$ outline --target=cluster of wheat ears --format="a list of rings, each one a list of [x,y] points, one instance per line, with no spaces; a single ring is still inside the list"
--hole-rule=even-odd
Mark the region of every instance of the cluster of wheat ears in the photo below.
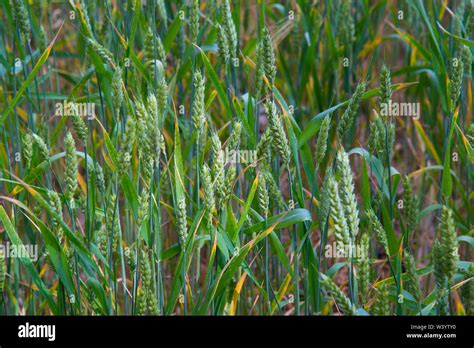
[[[36,245],[40,251],[37,259],[0,253],[0,314],[111,315],[469,315],[474,312],[473,248],[473,122],[472,63],[474,8],[472,1],[270,1],[190,0],[68,1],[51,4],[40,1],[9,0],[0,5],[1,144],[0,211],[0,240],[4,246]],[[380,114],[381,108],[394,102],[412,102],[421,104],[421,119]],[[78,103],[92,103],[93,114],[85,115]],[[73,108],[58,113],[58,104]]]

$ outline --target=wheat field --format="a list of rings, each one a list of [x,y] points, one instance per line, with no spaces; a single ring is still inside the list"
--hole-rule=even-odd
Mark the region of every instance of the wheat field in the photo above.
[[[474,241],[473,166],[474,158],[473,92],[474,4],[471,0],[448,1],[340,0],[331,1],[191,0],[65,1],[5,0],[0,3],[0,140],[0,315],[472,315],[474,311],[473,249]]]

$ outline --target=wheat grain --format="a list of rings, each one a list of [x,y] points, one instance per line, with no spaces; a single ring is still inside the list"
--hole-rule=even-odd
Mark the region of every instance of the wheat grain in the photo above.
[[[219,138],[217,134],[213,133],[211,140],[212,152],[213,165],[212,166],[212,171],[211,171],[216,194],[216,206],[220,209],[224,200],[225,196],[225,183],[224,160],[224,156],[221,147],[221,143]]]
[[[320,129],[316,145],[315,159],[316,167],[319,167],[323,160],[326,154],[327,148],[327,141],[330,129],[331,118],[330,114],[323,119]]]
[[[409,252],[405,252],[405,263],[407,278],[407,287],[417,302],[420,302],[421,298],[421,291],[418,276],[416,272],[416,265],[415,261],[413,257]]]
[[[321,274],[323,287],[324,285],[330,293],[334,299],[336,304],[337,304],[338,308],[342,310],[344,314],[351,315],[356,315],[357,313],[355,306],[351,302],[347,297],[341,290],[327,275]]]
[[[38,135],[34,133],[31,134],[34,141],[39,148],[41,155],[45,160],[49,161],[49,153],[50,151],[46,143],[43,139],[43,138]]]
[[[359,220],[357,203],[354,191],[354,184],[348,156],[345,151],[342,150],[338,152],[336,159],[337,163],[337,174],[339,178],[338,186],[340,199],[345,212],[345,216],[351,237],[354,238],[357,236],[359,229]]]
[[[177,209],[175,213],[176,215],[176,224],[182,250],[184,251],[187,238],[187,233],[188,233],[187,229],[186,210],[186,202],[184,197],[183,197],[178,201],[177,208]]]
[[[454,58],[453,61],[451,73],[449,80],[449,88],[450,98],[451,112],[453,112],[455,108],[459,98],[461,92],[461,88],[463,76],[463,63],[462,58]]]
[[[273,134],[272,134],[271,138],[274,151],[280,155],[285,165],[289,167],[291,153],[289,145],[288,140],[284,131],[283,123],[281,115],[277,110],[274,102],[268,99],[265,106],[269,122],[270,129]]]
[[[328,180],[328,193],[330,205],[330,213],[334,223],[334,232],[338,246],[343,248],[345,251],[345,247],[352,245],[349,230],[344,212],[344,208],[340,199],[339,195],[339,191],[338,184],[335,178],[331,176]]]
[[[268,80],[270,84],[270,89],[273,85],[276,74],[275,58],[272,41],[269,31],[264,27],[262,35],[263,38],[262,43],[262,52],[259,53],[263,55],[263,62],[265,75]]]
[[[223,29],[221,25],[217,24],[217,38],[218,52],[219,56],[224,62],[226,64],[229,62],[231,53],[230,54],[230,49],[225,29]]]
[[[403,184],[404,190],[403,198],[405,215],[406,215],[406,226],[407,230],[410,234],[414,233],[417,225],[418,209],[418,204],[416,195],[413,192],[408,176],[406,176]]]
[[[203,133],[204,126],[205,120],[205,109],[204,100],[205,86],[205,82],[200,71],[198,69],[194,74],[194,85],[195,91],[192,108],[194,128],[197,132],[198,136],[201,137]]]
[[[30,167],[33,155],[33,141],[32,137],[30,133],[26,133],[23,137],[22,139],[23,151],[23,157],[25,161],[26,165],[26,169]]]
[[[379,290],[375,304],[374,313],[374,315],[381,316],[385,316],[390,315],[390,308],[389,293],[388,288],[384,282],[383,284],[381,284],[378,290]]]
[[[224,28],[226,35],[229,48],[230,56],[233,59],[237,57],[237,50],[238,46],[236,28],[232,17],[232,13],[230,7],[229,0],[225,0],[222,5],[222,9],[224,25]]]
[[[84,144],[87,142],[87,138],[88,130],[86,125],[84,121],[79,115],[75,114],[74,114],[72,118],[73,128],[81,142]]]
[[[199,13],[200,1],[198,0],[192,0],[190,19],[189,28],[190,26],[190,37],[192,42],[196,43],[199,30]]]
[[[264,174],[259,176],[258,191],[258,202],[260,211],[265,220],[268,218],[269,204],[269,196]]]
[[[77,163],[76,148],[74,139],[71,133],[69,131],[64,139],[66,154],[66,170],[65,174],[66,186],[66,196],[69,202],[71,209],[74,209],[75,205],[74,195],[77,188]]]
[[[347,0],[341,2],[341,6],[339,10],[337,20],[338,26],[337,35],[338,41],[340,46],[348,48],[355,40],[355,26],[353,17],[351,13],[352,1]]]
[[[374,212],[370,207],[366,212],[369,222],[371,229],[375,232],[377,240],[382,247],[383,247],[386,254],[388,256],[390,255],[389,250],[387,238],[383,225],[380,222]]]
[[[27,10],[25,8],[22,0],[10,0],[13,15],[18,26],[20,31],[21,37],[23,41],[28,43],[31,39],[31,27]]]
[[[350,100],[348,106],[339,121],[337,132],[339,140],[342,142],[346,134],[351,127],[354,121],[355,116],[359,108],[360,102],[363,94],[364,94],[366,87],[366,82],[360,82],[357,86],[355,91]]]
[[[204,163],[202,167],[201,178],[202,176],[202,182],[204,194],[204,202],[209,214],[208,218],[210,224],[212,215],[216,208],[215,203],[214,188],[212,184],[211,172],[209,166]]]

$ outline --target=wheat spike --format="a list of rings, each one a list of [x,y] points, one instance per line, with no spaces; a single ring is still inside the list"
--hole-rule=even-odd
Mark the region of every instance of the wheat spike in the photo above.
[[[364,94],[366,87],[366,82],[361,82],[357,85],[356,89],[349,102],[349,104],[344,113],[339,121],[337,131],[339,140],[342,142],[346,134],[351,127],[354,121],[355,116],[359,108],[360,102],[363,94]]]
[[[72,209],[75,207],[74,194],[77,188],[77,163],[76,148],[74,139],[71,133],[69,131],[65,138],[66,162],[66,170],[65,174],[66,186],[66,196]]]
[[[328,193],[330,205],[330,213],[332,218],[334,222],[334,232],[338,246],[344,248],[348,246],[352,245],[349,230],[344,212],[344,208],[340,199],[339,194],[338,184],[334,177],[330,176],[328,184]]]
[[[338,187],[339,189],[339,195],[343,206],[348,227],[352,238],[357,236],[359,229],[359,215],[357,206],[357,202],[354,191],[354,184],[348,156],[344,149],[338,152],[336,159],[337,163],[337,170],[339,177]]]
[[[333,282],[331,278],[321,273],[322,281],[322,285],[326,287],[326,288],[330,293],[339,309],[346,315],[356,315],[357,313],[355,306],[351,302],[338,286]]]

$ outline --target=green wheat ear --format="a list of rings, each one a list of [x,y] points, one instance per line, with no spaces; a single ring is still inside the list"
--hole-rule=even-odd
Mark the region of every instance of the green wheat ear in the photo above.
[[[122,87],[122,71],[120,67],[116,67],[116,68],[113,75],[111,87],[112,93],[112,97],[113,105],[116,111],[117,116],[119,114],[119,110],[121,106],[124,97]]]
[[[148,112],[149,117],[153,127],[157,127],[160,116],[158,108],[158,104],[157,99],[154,93],[150,92],[147,97],[146,102],[146,108]]]
[[[155,95],[152,93],[147,96],[147,110],[146,114],[148,119],[147,122],[147,134],[150,148],[151,152],[148,157],[153,159],[153,164],[158,166],[161,152],[165,150],[164,138],[160,130],[161,116]]]
[[[446,271],[444,267],[443,257],[444,249],[438,240],[436,240],[433,247],[432,261],[434,265],[434,271],[436,286],[436,300],[438,304],[438,310],[441,315],[447,315],[449,311],[448,306],[446,286]]]
[[[332,170],[330,169],[328,170],[327,170],[325,175],[323,181],[320,193],[319,200],[320,209],[321,221],[325,222],[330,212],[331,205],[330,204],[330,193],[329,186],[331,179],[333,176]]]
[[[147,186],[143,187],[140,195],[138,198],[138,214],[137,225],[141,227],[148,217],[149,205],[149,196],[150,192]]]
[[[203,189],[204,193],[204,203],[208,212],[208,220],[210,224],[211,222],[212,216],[215,210],[215,203],[214,188],[212,184],[211,172],[209,167],[205,162],[202,167],[201,173]]]
[[[241,139],[242,131],[242,123],[239,121],[233,125],[233,129],[230,135],[226,145],[226,149],[229,151],[237,151],[239,148]]]
[[[77,181],[78,170],[77,167],[78,166],[76,152],[76,148],[74,139],[71,133],[69,131],[64,139],[65,144],[66,156],[66,169],[65,173],[66,189],[66,196],[69,202],[71,209],[74,209],[75,205],[74,198],[74,194],[78,186]]]
[[[264,174],[259,176],[258,189],[258,202],[260,211],[265,220],[266,219],[268,218],[269,204],[269,196],[265,178]]]
[[[114,59],[112,53],[107,49],[96,41],[95,39],[89,37],[85,37],[86,43],[90,50],[94,52],[99,56],[107,63],[111,66],[114,66]]]
[[[87,140],[88,129],[84,121],[79,115],[75,114],[74,114],[72,118],[72,120],[73,128],[79,138],[83,144],[86,144]]]
[[[23,41],[28,43],[31,39],[31,27],[29,19],[28,12],[25,7],[22,0],[10,0],[12,11],[17,25],[18,25],[21,36]]]
[[[388,144],[388,152],[389,150],[388,156],[391,157],[392,153],[393,146],[395,139],[395,123],[387,121],[385,124],[381,117],[377,117],[373,122],[378,129],[376,136],[375,150],[379,159],[384,163],[388,162],[387,161],[387,147],[386,140]]]
[[[463,63],[462,58],[456,58],[453,60],[457,63],[452,65],[451,73],[448,84],[449,84],[450,102],[451,108],[451,112],[455,112],[454,111],[460,95],[461,91],[463,76]]]
[[[166,11],[165,1],[163,0],[157,0],[156,2],[158,10],[159,15],[162,21],[164,22],[165,26],[168,19],[167,10]]]
[[[190,18],[189,24],[190,28],[190,33],[191,41],[196,44],[199,30],[199,12],[200,4],[199,0],[192,0],[192,4]]]
[[[264,133],[262,134],[260,139],[257,145],[256,151],[257,153],[257,159],[263,163],[263,162],[267,163],[270,159],[271,153],[271,146],[273,142],[273,138],[272,133],[270,127],[267,127]]]
[[[285,165],[289,166],[291,158],[291,153],[288,140],[284,130],[283,122],[281,114],[277,111],[275,103],[269,99],[268,99],[265,105],[266,110],[269,122],[269,126],[272,133],[272,144],[275,152],[280,155]]]
[[[163,120],[165,116],[166,110],[168,103],[168,86],[166,80],[164,76],[162,76],[158,84],[156,93],[157,97],[158,105],[158,109],[160,113],[161,117],[160,122],[160,127],[162,126]]]
[[[48,199],[51,206],[55,214],[59,216],[60,217],[62,217],[62,205],[61,200],[58,194],[54,191],[52,191],[48,190],[47,193]],[[52,226],[53,228],[53,232],[56,236],[59,242],[60,240],[61,242],[63,235],[63,231],[59,220],[55,217],[52,218],[53,222]]]
[[[457,236],[455,228],[455,224],[452,211],[449,207],[443,206],[440,228],[439,229],[439,240],[442,253],[442,257],[438,260],[434,260],[441,264],[442,273],[448,282],[450,282],[456,270],[458,258],[458,245]]]
[[[211,140],[211,147],[213,163],[212,168],[212,176],[216,194],[216,207],[220,209],[225,198],[225,185],[224,158],[223,153],[221,147],[221,143],[217,133],[213,133]]]
[[[195,91],[192,108],[193,118],[194,127],[199,137],[203,134],[205,119],[205,107],[204,103],[205,91],[205,82],[203,77],[200,71],[196,70],[194,73],[194,85]]]
[[[224,28],[226,35],[230,53],[230,58],[235,58],[239,55],[237,53],[238,45],[237,34],[230,7],[229,0],[225,0],[222,6],[223,20],[224,24]]]
[[[469,21],[467,22],[465,26],[466,28],[466,35],[469,36],[474,30],[474,5],[472,2],[472,0],[470,1],[468,1],[468,5],[466,9],[467,15]]]
[[[346,1],[342,1],[341,6],[337,19],[338,27],[337,34],[337,38],[340,46],[346,48],[352,45],[355,40],[355,26],[353,17],[351,13],[352,1],[348,0],[344,0]]]
[[[224,193],[223,197],[226,202],[231,198],[232,190],[233,192],[234,183],[236,176],[236,168],[235,163],[228,168],[225,178],[224,183]]]
[[[264,27],[262,34],[263,39],[262,42],[262,52],[259,53],[263,55],[263,62],[265,75],[267,78],[271,86],[273,86],[276,73],[275,58],[272,41],[269,31]]]
[[[327,115],[323,120],[320,128],[316,145],[316,149],[315,158],[316,167],[320,168],[319,167],[323,160],[325,156],[327,149],[327,141],[330,129],[331,117],[331,115]]]
[[[358,270],[357,277],[358,275],[358,284],[361,294],[362,304],[366,303],[369,288],[370,280],[370,261],[369,252],[370,242],[370,238],[368,233],[363,233],[360,242],[359,246],[361,254],[359,258],[355,260],[357,260]]]
[[[178,234],[180,241],[181,249],[185,251],[185,247],[188,233],[187,229],[186,208],[186,204],[185,197],[183,197],[178,201],[177,208],[177,209],[175,213],[176,215],[176,222],[178,233]]]
[[[359,230],[359,214],[357,206],[357,202],[354,191],[354,184],[348,156],[344,150],[340,150],[336,156],[337,172],[339,179],[338,187],[342,205],[343,206],[347,223],[352,238],[356,238]]]
[[[153,279],[153,275],[152,266],[151,266],[149,253],[142,248],[140,256],[140,276],[142,283],[138,294],[137,303],[137,311],[139,315],[158,315],[159,313],[158,304],[155,291],[155,283]]]
[[[377,149],[377,145],[379,144],[380,132],[379,133],[380,128],[378,125],[378,118],[373,120],[370,124],[369,133],[368,146],[367,144],[369,154],[371,155],[375,154],[375,153]]]
[[[43,138],[38,135],[34,133],[32,133],[32,137],[34,142],[38,147],[41,155],[45,160],[49,161],[49,153],[50,151],[46,143],[43,139]]]
[[[413,256],[409,253],[405,251],[405,265],[407,277],[407,288],[414,298],[419,303],[421,299],[421,293],[418,275],[417,276],[416,269],[416,263]]]
[[[391,99],[392,95],[391,74],[389,68],[384,64],[383,64],[381,69],[380,76],[380,90],[379,95],[380,107],[385,104],[388,104]]]
[[[386,254],[388,256],[390,255],[388,245],[388,243],[385,231],[382,224],[381,223],[374,212],[370,207],[366,212],[371,229],[375,232],[377,240],[382,247],[383,247]]]
[[[139,136],[137,137],[139,158],[143,161],[141,162],[148,164],[141,166],[142,175],[144,176],[144,181],[148,183],[154,163],[152,163],[154,160],[154,155],[152,149],[152,132],[151,128],[153,127],[152,121],[150,121],[151,117],[145,107],[141,101],[136,101],[135,105],[136,109],[136,113],[138,121],[137,129]]]
[[[217,38],[218,52],[219,56],[224,62],[226,64],[229,62],[230,58],[230,50],[227,37],[225,31],[220,24],[217,24]]]
[[[339,194],[338,184],[334,177],[330,176],[328,184],[328,193],[330,205],[330,213],[334,223],[334,232],[338,246],[344,248],[348,246],[352,245],[348,227],[344,210]]]
[[[357,86],[355,91],[350,100],[347,108],[339,121],[337,132],[340,142],[342,142],[346,134],[349,130],[354,122],[355,116],[358,111],[361,99],[366,89],[366,82],[360,82]]]
[[[338,308],[342,310],[346,315],[356,315],[357,313],[355,306],[351,302],[338,286],[333,282],[331,278],[321,273],[322,280],[322,285],[326,288],[333,298]]]
[[[438,234],[439,238],[434,243],[432,255],[432,261],[434,265],[434,270],[436,285],[436,292],[439,312],[441,315],[445,315],[449,313],[449,300],[448,295],[452,277],[453,277],[457,267],[457,262],[459,258],[458,253],[458,244],[453,215],[452,210],[444,205]]]
[[[30,133],[26,133],[23,137],[22,139],[23,149],[22,147],[23,153],[23,157],[25,161],[26,165],[26,168],[30,168],[31,162],[33,155],[33,139]]]
[[[153,61],[155,56],[154,51],[154,35],[152,29],[149,27],[146,34],[144,42],[144,52],[145,62]]]
[[[133,146],[135,140],[136,130],[135,122],[132,117],[128,117],[123,138],[118,156],[118,169],[119,177],[122,177],[123,175],[128,169],[130,165],[131,158],[131,154]]]
[[[95,169],[94,167],[95,176],[95,180],[98,190],[104,194],[105,194],[106,186],[104,175],[102,168],[98,163],[95,163]]]
[[[467,282],[461,289],[463,298],[465,303],[464,306],[466,310],[466,314],[469,315],[473,315],[474,311],[474,264],[472,263],[471,263],[468,269],[464,271],[464,278]]]
[[[93,37],[91,23],[90,25],[89,11],[90,7],[89,9],[84,2],[84,0],[80,0],[80,7],[83,14],[84,19],[86,24],[87,32],[87,37]],[[94,2],[88,2],[91,4]]]
[[[144,43],[145,57],[145,62],[149,64],[153,64],[154,69],[156,66],[154,65],[155,59],[155,51],[156,53],[156,58],[161,62],[163,69],[166,69],[167,64],[166,59],[166,53],[162,41],[160,37],[155,35],[154,34],[151,28],[148,28],[147,34],[146,34]],[[152,71],[154,76],[154,70],[153,71]]]
[[[267,187],[270,199],[270,203],[271,202],[273,207],[277,208],[279,210],[284,210],[285,208],[285,202],[280,189],[278,185],[272,175],[268,169],[267,169],[262,172],[262,176],[266,177],[265,178],[266,187]]]
[[[119,218],[118,208],[116,208],[116,195],[112,194],[110,197],[109,203],[107,207],[106,226],[105,232],[106,240],[106,245],[110,244],[110,239],[109,234],[113,237],[111,241],[110,249],[113,253],[117,252],[118,245],[120,238],[121,232],[121,228]]]
[[[406,217],[407,225],[407,229],[408,233],[412,234],[415,232],[417,224],[418,208],[418,201],[416,196],[413,192],[408,176],[406,176],[403,184],[404,190],[403,198],[404,204],[404,209]]]
[[[382,283],[379,288],[379,293],[378,293],[373,312],[374,315],[381,316],[386,316],[390,315],[390,304],[388,286],[383,283]]]
[[[263,85],[263,78],[265,74],[264,59],[264,55],[263,40],[260,40],[258,44],[257,45],[255,52],[256,52],[256,62],[255,83],[255,91],[256,95],[260,95],[262,91]]]
[[[128,247],[128,246],[124,248],[124,254],[126,258],[127,265],[129,266],[131,272],[135,271],[137,265],[136,262],[136,254],[133,246]]]

